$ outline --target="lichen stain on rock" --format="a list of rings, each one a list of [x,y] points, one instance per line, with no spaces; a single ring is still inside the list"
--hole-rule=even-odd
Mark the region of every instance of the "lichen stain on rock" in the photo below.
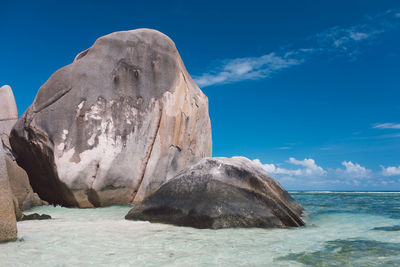
[[[78,124],[80,124],[79,119],[84,121],[83,126],[76,127],[78,139],[74,139],[67,140],[68,130],[64,130],[59,139],[63,141],[56,147],[60,150],[56,159],[59,174],[70,185],[75,184],[75,181],[83,179],[82,174],[87,174],[94,171],[95,175],[90,175],[87,177],[98,177],[106,174],[116,156],[126,149],[127,143],[131,138],[137,127],[138,118],[144,117],[146,113],[136,109],[132,103],[134,100],[130,97],[125,98],[123,97],[117,100],[107,101],[103,98],[99,97],[97,102],[85,111],[82,110],[82,102],[78,106],[76,119]],[[88,166],[97,166],[94,168],[89,168],[89,171],[83,171]],[[87,186],[92,186],[93,182],[88,179]],[[154,108],[154,100],[152,100],[149,108]],[[81,146],[86,143],[88,146]],[[64,146],[67,142],[68,146]]]

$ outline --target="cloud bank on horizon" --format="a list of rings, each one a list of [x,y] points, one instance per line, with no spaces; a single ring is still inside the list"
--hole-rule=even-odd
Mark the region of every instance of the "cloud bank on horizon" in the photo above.
[[[341,27],[334,27],[305,39],[305,47],[291,49],[286,46],[279,51],[270,53],[257,57],[250,57],[220,60],[216,67],[200,75],[194,77],[195,82],[201,87],[238,82],[246,80],[256,80],[268,78],[274,74],[306,62],[310,56],[335,54],[339,56],[346,56],[353,60],[362,52],[362,47],[369,44],[378,37],[387,32],[400,26],[400,10],[389,10],[372,17],[368,16],[365,21],[359,24],[345,28]]]
[[[318,187],[335,188],[345,188],[348,186],[356,186],[360,188],[363,186],[368,187],[372,186],[376,188],[387,186],[389,184],[393,184],[400,183],[400,166],[391,166],[387,167],[381,166],[381,171],[374,171],[351,161],[345,161],[341,162],[342,167],[334,169],[325,169],[321,166],[317,165],[314,159],[307,158],[300,160],[290,157],[286,162],[278,164],[263,163],[258,159],[253,160],[255,163],[260,165],[263,169],[282,183],[289,187],[293,186],[298,189],[306,189]],[[287,168],[279,167],[282,165],[287,165]]]

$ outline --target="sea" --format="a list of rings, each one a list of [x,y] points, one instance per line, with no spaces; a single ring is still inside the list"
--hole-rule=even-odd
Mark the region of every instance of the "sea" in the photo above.
[[[127,221],[123,218],[132,206],[115,206],[91,209],[83,209],[46,206],[35,208],[26,213],[44,213],[52,216],[53,220],[18,222],[19,239],[15,242],[0,244],[0,266],[400,266],[400,192],[289,192],[306,209],[303,219],[307,222],[305,227],[284,229],[239,229],[205,230],[144,222]]]

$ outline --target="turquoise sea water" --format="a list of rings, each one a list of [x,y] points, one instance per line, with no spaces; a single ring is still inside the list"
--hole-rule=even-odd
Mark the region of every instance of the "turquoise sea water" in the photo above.
[[[292,229],[241,229],[203,230],[142,222],[125,221],[124,217],[131,207],[127,206],[117,206],[93,209],[70,209],[58,207],[39,207],[30,211],[49,214],[55,219],[47,221],[28,221],[18,223],[19,233],[19,242],[0,244],[0,266],[400,266],[400,193],[360,193],[296,192],[291,195],[301,203],[306,210],[305,218],[307,227]]]

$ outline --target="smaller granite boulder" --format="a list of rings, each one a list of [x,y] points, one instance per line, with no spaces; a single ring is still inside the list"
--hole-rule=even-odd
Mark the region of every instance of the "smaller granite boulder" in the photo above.
[[[205,158],[196,164],[181,171],[173,178],[162,185],[159,190],[129,211],[125,218],[129,220],[138,220],[201,228],[208,228],[215,229],[237,227],[259,227],[264,228],[279,227],[277,228],[303,226],[304,222],[300,219],[303,209],[283,188],[280,184],[266,173],[260,166],[246,158],[240,157],[232,158]]]
[[[0,242],[4,242],[16,239],[17,235],[16,214],[15,215],[13,196],[10,187],[8,179],[4,157],[4,154],[0,146]]]
[[[17,163],[11,148],[9,141],[9,135],[12,128],[18,119],[18,113],[16,104],[12,90],[9,85],[7,85],[0,87],[0,144],[5,162],[5,175],[7,175],[12,194],[15,196],[14,200],[15,212],[18,219],[21,212],[21,210],[26,210],[36,206],[44,205],[45,203],[41,201],[38,195],[34,193],[30,184],[29,179],[27,174]]]

